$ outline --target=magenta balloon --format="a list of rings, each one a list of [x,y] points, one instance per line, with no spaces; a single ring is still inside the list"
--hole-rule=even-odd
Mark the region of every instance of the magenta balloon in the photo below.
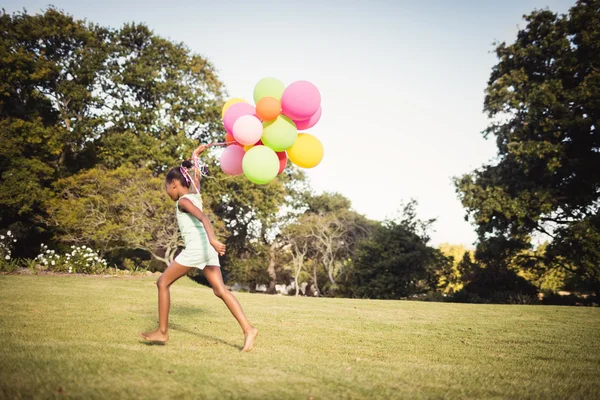
[[[312,116],[308,119],[299,121],[294,121],[299,131],[308,129],[314,126],[320,120],[322,113],[322,109],[323,108],[319,107],[318,111]]]
[[[309,82],[305,81],[296,81],[288,86],[283,93],[281,100],[283,114],[294,120],[306,120],[315,114],[319,109],[321,101],[321,96],[319,91],[316,86]]]
[[[243,173],[242,165],[242,161],[245,154],[244,150],[241,146],[237,145],[229,145],[223,152],[221,156],[220,162],[222,171],[227,174],[235,176]]]
[[[227,132],[233,135],[233,126],[237,119],[242,116],[247,115],[251,115],[256,116],[256,112],[255,107],[247,103],[237,103],[230,106],[227,110],[223,118],[224,126]]]

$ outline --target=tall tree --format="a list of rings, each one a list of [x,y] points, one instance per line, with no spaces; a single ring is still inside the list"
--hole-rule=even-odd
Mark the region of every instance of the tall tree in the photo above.
[[[285,250],[289,251],[291,255],[291,260],[293,271],[295,290],[295,296],[299,296],[300,284],[300,273],[306,268],[305,264],[309,259],[311,255],[311,245],[310,247],[311,235],[310,228],[305,224],[300,222],[285,226],[283,233],[283,239],[286,244]]]
[[[34,234],[39,226],[37,216],[44,213],[44,203],[50,193],[50,184],[59,177],[69,175],[82,166],[90,165],[88,158],[82,157],[90,147],[90,140],[97,136],[99,123],[95,111],[98,107],[98,98],[94,91],[98,83],[98,77],[105,68],[105,60],[109,52],[111,32],[104,28],[76,20],[51,8],[42,15],[31,16],[24,13],[7,14],[3,11],[0,17],[0,28],[3,33],[0,37],[0,177],[0,225],[4,227],[11,226],[21,237]],[[27,239],[19,241],[21,252],[32,246]]]
[[[157,174],[185,158],[189,158],[194,141],[208,142],[224,134],[220,118],[220,109],[223,99],[223,86],[217,77],[213,66],[205,59],[193,53],[182,43],[175,43],[156,35],[144,24],[127,24],[114,33],[113,49],[107,62],[108,70],[102,81],[103,114],[106,120],[105,130],[97,143],[100,162],[112,169],[126,162],[150,169]]]
[[[302,227],[295,230],[301,231],[308,241],[311,256],[313,260],[312,267],[312,280],[318,293],[324,291],[330,295],[335,295],[338,289],[337,277],[341,272],[345,261],[354,256],[357,243],[368,235],[373,223],[351,209],[351,202],[341,194],[325,192],[319,195],[309,195],[306,199],[307,208],[305,213],[299,218],[298,223]],[[318,267],[321,266],[328,280],[327,284],[319,286],[318,275]]]
[[[344,273],[342,279],[344,294],[351,297],[365,298],[397,299],[411,295],[424,293],[436,289],[437,285],[437,278],[436,269],[445,268],[449,261],[439,250],[429,246],[428,229],[435,220],[421,221],[416,217],[416,202],[412,201],[404,207],[403,215],[396,220],[389,221],[375,228],[372,235],[358,244],[356,255],[351,264]]]
[[[192,53],[182,43],[174,43],[158,36],[143,24],[128,24],[120,29],[105,28],[76,19],[50,7],[43,14],[31,16],[23,12],[10,15],[3,12],[0,16],[0,109],[0,228],[11,227],[21,238],[19,256],[31,256],[35,248],[35,233],[49,230],[41,221],[49,221],[45,214],[57,188],[53,183],[98,165],[111,169],[124,165],[147,169],[156,176],[189,156],[196,140],[207,141],[222,134],[219,111],[224,91],[211,64],[203,58]]]
[[[500,43],[495,50],[500,62],[493,68],[486,93],[484,108],[493,122],[484,132],[485,136],[495,135],[498,148],[497,163],[485,166],[456,180],[457,191],[468,214],[477,225],[477,231],[482,242],[494,237],[502,237],[522,244],[507,246],[517,251],[529,247],[531,235],[548,235],[552,240],[541,262],[566,268],[579,275],[587,288],[600,295],[600,266],[598,213],[600,206],[600,77],[600,0],[579,0],[567,15],[559,16],[547,10],[534,12],[525,17],[528,25],[520,31],[514,44]]]

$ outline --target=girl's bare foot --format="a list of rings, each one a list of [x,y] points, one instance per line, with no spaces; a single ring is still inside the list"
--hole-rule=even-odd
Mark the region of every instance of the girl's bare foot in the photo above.
[[[246,334],[245,333],[245,338],[244,345],[241,351],[244,352],[248,352],[252,350],[254,341],[256,338],[258,334],[258,329],[254,327]]]
[[[164,334],[160,332],[161,331],[157,329],[157,330],[150,332],[144,332],[140,333],[140,335],[143,339],[151,342],[166,343],[168,340],[168,334]]]

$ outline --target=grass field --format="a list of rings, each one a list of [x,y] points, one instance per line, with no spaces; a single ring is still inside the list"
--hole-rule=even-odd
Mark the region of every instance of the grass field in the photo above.
[[[600,394],[600,308],[464,304],[285,297],[236,293],[250,321],[261,330],[252,353],[240,353],[243,333],[225,306],[210,290],[184,277],[172,287],[170,342],[164,346],[144,344],[137,336],[140,331],[154,329],[157,319],[156,278],[115,278],[83,276],[35,276],[13,275],[0,277],[0,398],[52,398],[56,397],[161,399],[168,398],[346,399],[397,398],[598,398]]]

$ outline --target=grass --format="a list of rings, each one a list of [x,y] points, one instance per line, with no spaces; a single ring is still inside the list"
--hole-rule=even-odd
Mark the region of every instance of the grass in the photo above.
[[[242,293],[235,293],[252,322],[261,330],[252,353],[239,353],[243,340],[241,330],[223,303],[210,290],[184,278],[173,285],[170,342],[164,346],[144,344],[137,336],[138,332],[155,328],[157,317],[155,278],[112,278],[77,276],[0,276],[0,398],[51,398],[65,396],[79,398],[199,398],[321,399],[424,398],[595,398],[600,394],[600,308],[463,304],[284,297]]]

